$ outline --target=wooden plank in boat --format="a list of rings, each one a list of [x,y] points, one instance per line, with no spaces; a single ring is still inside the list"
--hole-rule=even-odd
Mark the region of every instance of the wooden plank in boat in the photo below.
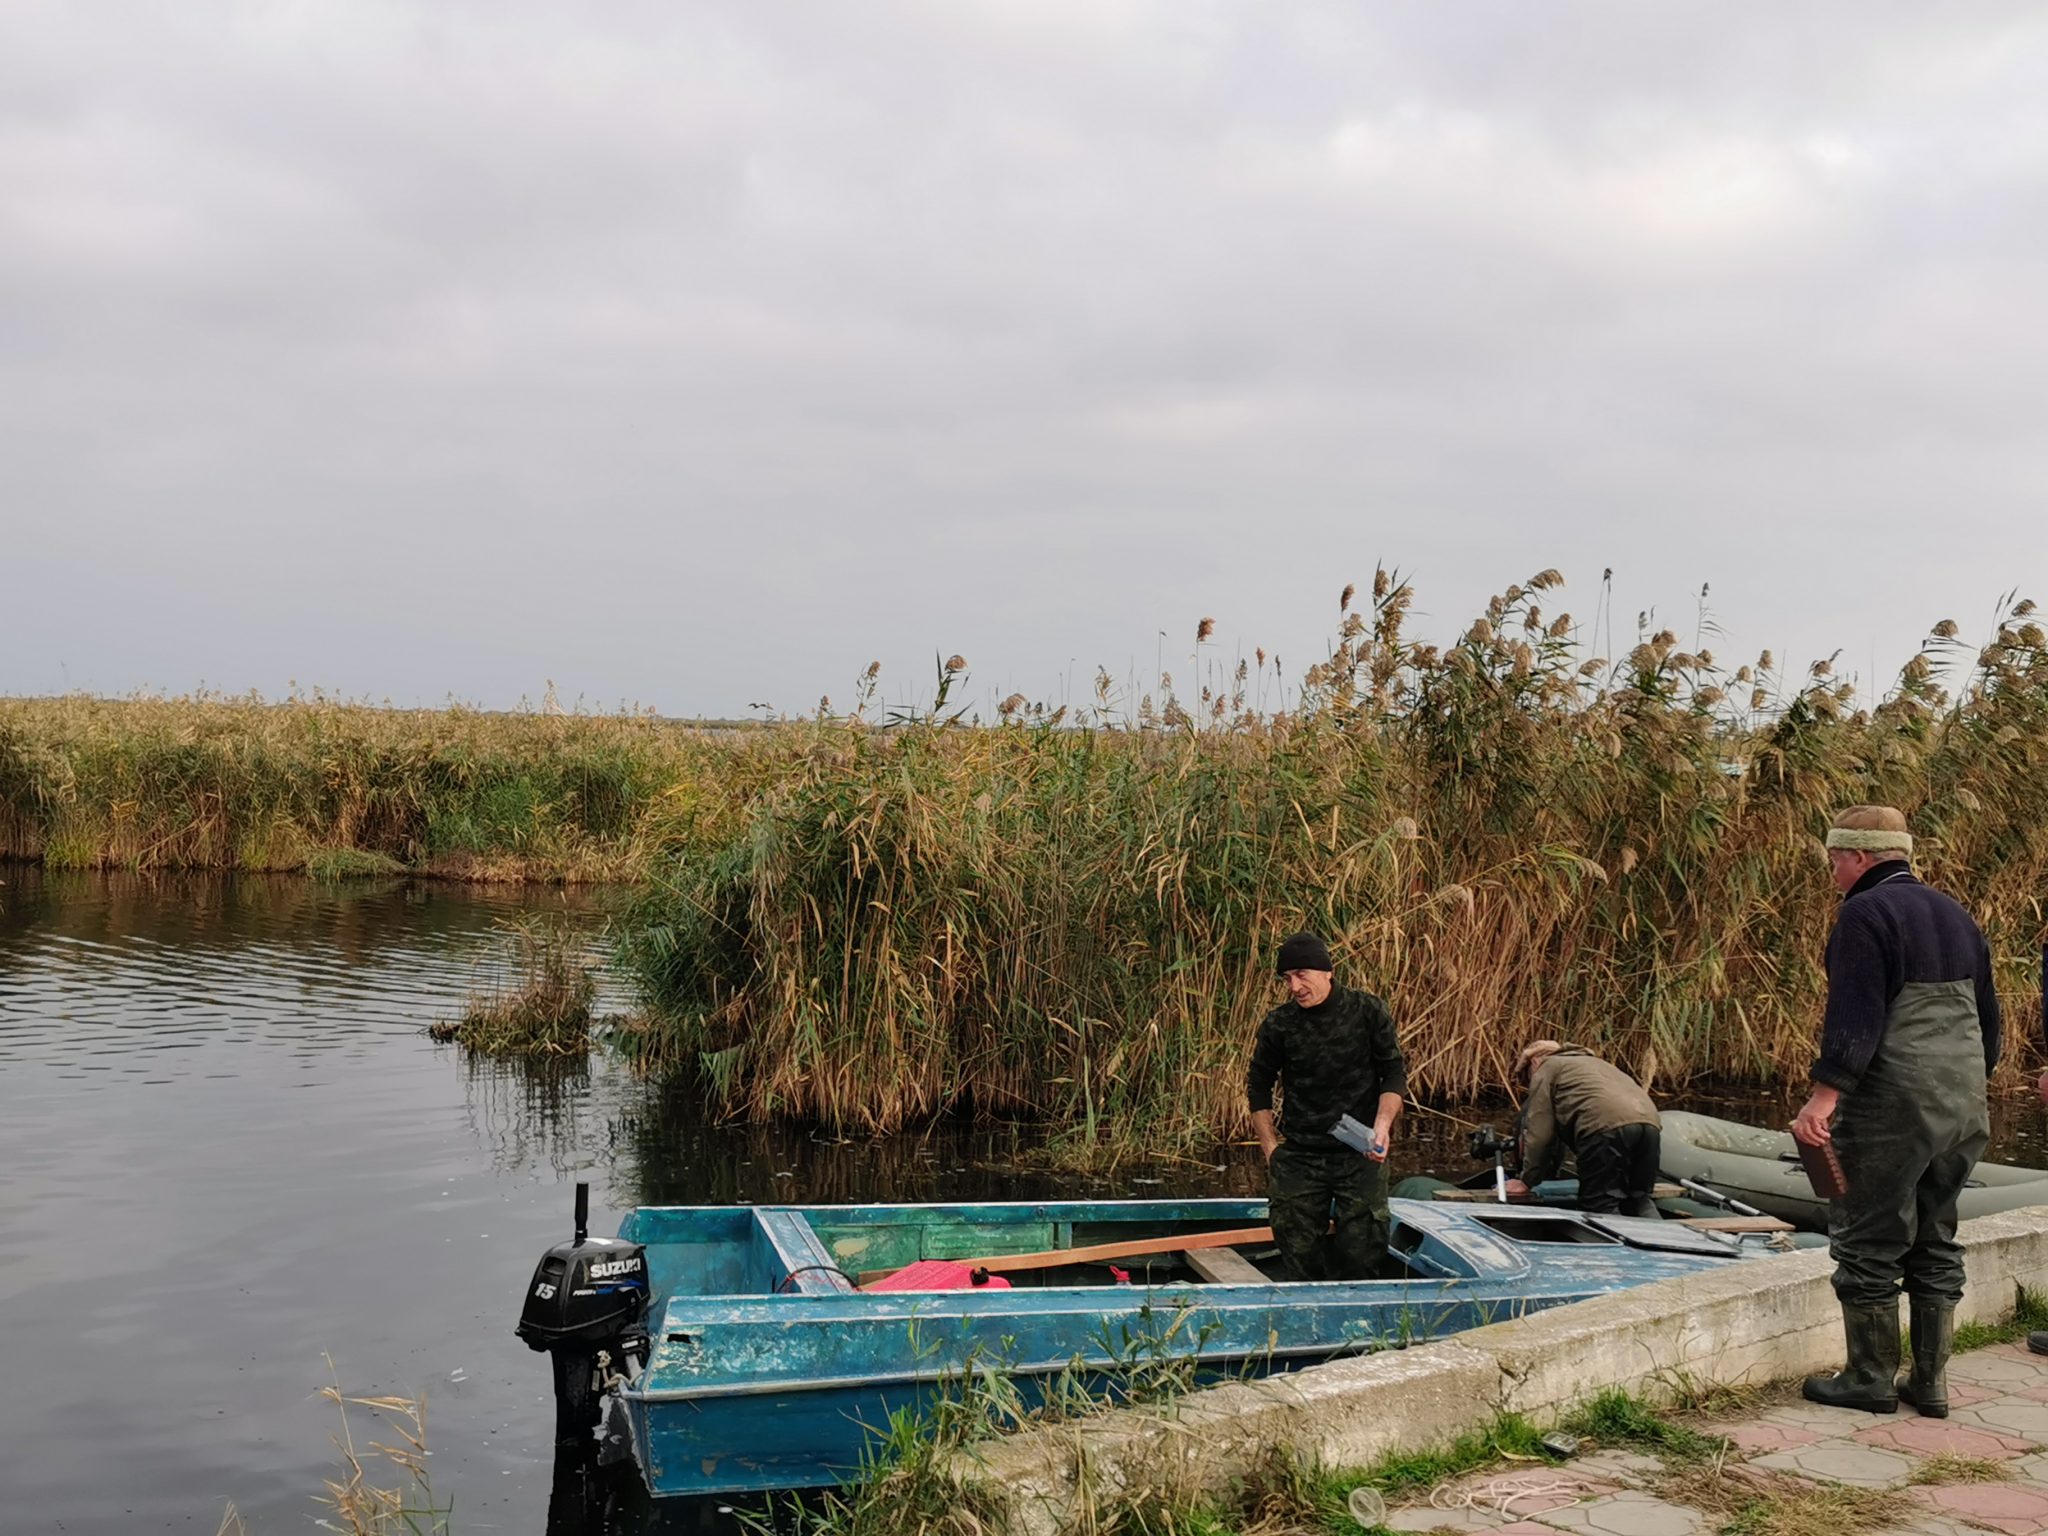
[[[1738,1216],[1684,1218],[1681,1224],[1697,1230],[1738,1234],[1788,1232],[1794,1230],[1792,1223],[1771,1216],[1746,1217]]]
[[[1480,1190],[1474,1189],[1445,1188],[1431,1191],[1431,1200],[1461,1203],[1502,1203],[1493,1189]],[[1508,1194],[1505,1204],[1540,1204],[1532,1194]]]
[[[1271,1284],[1269,1277],[1241,1255],[1229,1248],[1188,1250],[1184,1255],[1188,1264],[1203,1281],[1219,1284]]]
[[[961,1261],[994,1273],[1059,1267],[1070,1264],[1208,1249],[1270,1244],[1274,1239],[1270,1226],[1209,1232],[1166,1234],[1153,1237],[1023,1254],[1009,1254],[968,1259]]]
[[[1237,1246],[1269,1245],[1274,1241],[1271,1226],[1207,1232],[1164,1234],[1155,1237],[1027,1253],[971,1257],[956,1262],[993,1273],[1006,1273],[1117,1259],[1181,1253]],[[895,1271],[863,1271],[855,1278],[862,1287]]]

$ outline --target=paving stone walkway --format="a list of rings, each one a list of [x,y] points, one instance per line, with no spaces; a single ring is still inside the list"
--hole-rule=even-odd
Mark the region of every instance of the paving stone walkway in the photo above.
[[[1961,1536],[1972,1531],[2034,1536],[2048,1534],[2048,1361],[2013,1343],[1957,1355],[1950,1366],[1951,1416],[1945,1420],[1923,1419],[1904,1403],[1893,1417],[1825,1408],[1794,1399],[1698,1428],[1729,1443],[1719,1466],[1681,1479],[1663,1461],[1630,1450],[1600,1449],[1562,1464],[1492,1469],[1440,1485],[1424,1499],[1390,1508],[1386,1524],[1396,1531],[1486,1532],[1493,1536],[1711,1536],[1727,1522],[1730,1502],[1795,1499],[1829,1485],[1899,1492],[1904,1512],[1882,1530],[1902,1536]],[[1700,1491],[1702,1476],[1719,1499]]]

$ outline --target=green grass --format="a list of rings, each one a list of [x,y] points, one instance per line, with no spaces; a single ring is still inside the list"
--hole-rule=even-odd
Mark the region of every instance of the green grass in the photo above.
[[[1519,1414],[1502,1414],[1484,1429],[1464,1435],[1445,1447],[1390,1453],[1359,1472],[1333,1474],[1331,1485],[1341,1498],[1357,1486],[1371,1486],[1392,1502],[1399,1497],[1508,1460],[1555,1460],[1541,1448],[1542,1433]]]
[[[1645,1400],[1620,1389],[1606,1389],[1573,1410],[1560,1427],[1607,1446],[1625,1445],[1658,1458],[1665,1468],[1654,1489],[1660,1497],[1701,1510],[1717,1521],[1719,1536],[1854,1536],[1896,1524],[1910,1509],[1898,1492],[1815,1484],[1750,1468],[1742,1479],[1729,1476],[1724,1468],[1731,1449],[1728,1440],[1704,1434],[1659,1411]]]
[[[2048,1296],[2020,1285],[2016,1289],[2015,1304],[2011,1313],[1998,1324],[1986,1324],[1974,1321],[1956,1323],[1952,1346],[1955,1351],[1962,1352],[2020,1340],[2031,1332],[2048,1329]]]
[[[1704,1461],[1724,1453],[1726,1441],[1703,1434],[1664,1416],[1640,1398],[1616,1387],[1601,1392],[1568,1414],[1561,1427],[1610,1445],[1633,1445],[1679,1461]]]
[[[307,854],[304,868],[306,873],[320,879],[336,880],[341,879],[386,877],[405,873],[405,865],[389,855],[357,848],[317,848]]]
[[[552,708],[491,714],[467,709],[397,710],[315,696],[278,703],[218,696],[0,699],[0,856],[40,860],[54,867],[298,871],[334,877],[399,870],[454,878],[532,880],[625,879],[643,873],[641,831],[658,802],[679,800],[706,782],[745,793],[747,778],[726,768],[742,755],[725,743],[736,737],[636,714],[568,714]]]
[[[1323,1527],[1333,1531],[1357,1531],[1358,1525],[1343,1511],[1350,1491],[1362,1485],[1378,1491],[1390,1507],[1445,1483],[1504,1464],[1569,1464],[1544,1447],[1545,1434],[1521,1415],[1502,1414],[1486,1427],[1444,1446],[1390,1453],[1365,1469],[1319,1473],[1320,1507],[1328,1512]],[[1691,1470],[1715,1465],[1726,1450],[1726,1441],[1702,1434],[1661,1414],[1647,1402],[1618,1388],[1601,1392],[1568,1414],[1557,1428],[1604,1447],[1629,1446],[1656,1455],[1672,1467]]]

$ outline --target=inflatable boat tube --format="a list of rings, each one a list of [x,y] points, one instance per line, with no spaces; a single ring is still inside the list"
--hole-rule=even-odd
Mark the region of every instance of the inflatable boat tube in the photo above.
[[[1791,1134],[1682,1111],[1662,1112],[1661,1169],[1667,1179],[1689,1179],[1809,1230],[1825,1231],[1828,1203],[1815,1195],[1801,1165]],[[2048,1205],[2048,1171],[1986,1162],[1977,1164],[1958,1204],[1963,1219],[2034,1205]]]

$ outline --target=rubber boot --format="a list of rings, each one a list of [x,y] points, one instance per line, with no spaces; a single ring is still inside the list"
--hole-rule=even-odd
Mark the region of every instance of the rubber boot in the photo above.
[[[1897,1304],[1894,1300],[1878,1306],[1842,1306],[1847,1352],[1846,1369],[1836,1374],[1809,1376],[1803,1383],[1802,1396],[1817,1403],[1876,1413],[1894,1413],[1897,1405],[1896,1377],[1901,1362]]]
[[[1945,1375],[1953,1338],[1953,1307],[1945,1302],[1912,1297],[1909,1308],[1911,1358],[1909,1370],[1897,1379],[1897,1398],[1914,1406],[1923,1417],[1946,1418],[1949,1412]]]

